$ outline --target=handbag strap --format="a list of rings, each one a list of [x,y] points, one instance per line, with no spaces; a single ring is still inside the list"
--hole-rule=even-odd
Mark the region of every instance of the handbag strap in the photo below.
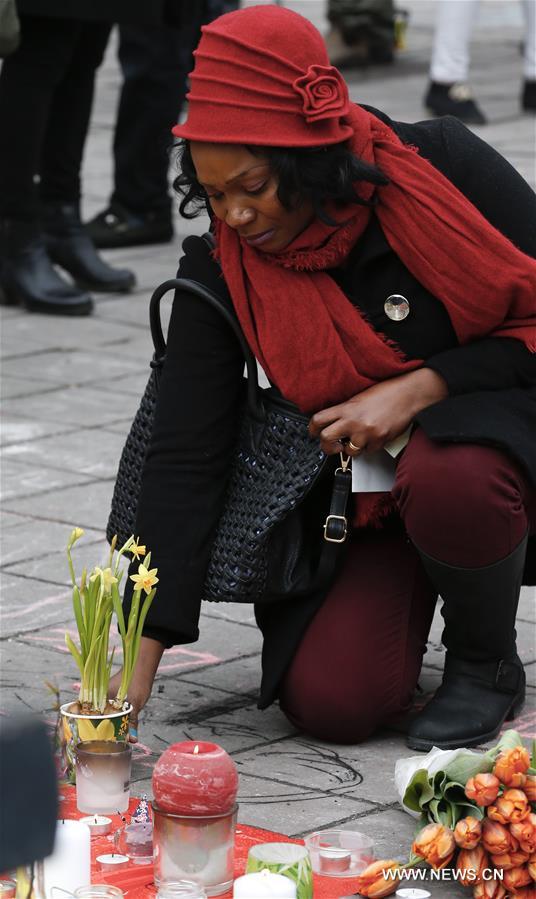
[[[151,367],[159,372],[164,364],[167,348],[162,326],[160,310],[161,299],[171,290],[185,291],[195,295],[206,302],[220,314],[231,328],[239,343],[244,357],[247,373],[247,401],[250,414],[256,419],[261,421],[265,420],[265,411],[260,394],[261,390],[258,381],[257,363],[248,345],[236,316],[219,296],[204,285],[194,280],[185,278],[172,278],[162,283],[155,289],[151,297],[149,309],[150,326],[154,348],[154,353]]]
[[[239,343],[245,360],[247,375],[247,402],[250,413],[257,421],[265,421],[266,415],[258,379],[257,363],[248,345],[236,316],[218,295],[204,285],[194,280],[185,278],[172,278],[162,283],[154,291],[151,297],[149,310],[150,326],[154,347],[154,353],[151,366],[158,376],[165,361],[167,346],[163,331],[160,312],[160,303],[165,294],[172,290],[186,291],[195,295],[206,302],[220,314],[231,328]],[[325,542],[320,559],[320,568],[327,571],[333,567],[335,558],[333,545],[344,543],[348,532],[346,513],[347,504],[351,490],[352,478],[348,457],[341,453],[341,465],[335,473],[329,513],[324,524],[324,538]]]

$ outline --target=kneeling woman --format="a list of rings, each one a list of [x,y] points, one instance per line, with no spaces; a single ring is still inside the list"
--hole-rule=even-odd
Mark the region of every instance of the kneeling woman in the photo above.
[[[392,121],[382,112],[350,103],[344,79],[330,64],[320,35],[307,20],[288,10],[268,5],[230,13],[204,28],[191,81],[188,122],[173,129],[183,140],[182,173],[177,180],[186,217],[207,206],[213,217],[217,262],[203,238],[187,238],[178,274],[209,286],[234,308],[250,347],[278,391],[310,415],[310,430],[327,454],[375,452],[413,425],[392,492],[373,503],[357,496],[357,517],[349,548],[329,592],[254,608],[264,639],[261,709],[278,698],[287,718],[308,733],[325,740],[357,743],[411,704],[437,596],[443,596],[445,667],[442,687],[409,729],[410,747],[473,745],[491,739],[524,702],[525,676],[516,648],[515,619],[531,527],[535,530],[536,336],[536,197],[505,160],[452,117],[413,125]],[[195,641],[211,542],[223,505],[240,404],[243,360],[236,338],[218,313],[186,292],[175,296],[154,431],[144,470],[136,533],[152,548],[160,579],[158,598],[151,608],[130,696],[137,711],[146,703],[164,647]]]

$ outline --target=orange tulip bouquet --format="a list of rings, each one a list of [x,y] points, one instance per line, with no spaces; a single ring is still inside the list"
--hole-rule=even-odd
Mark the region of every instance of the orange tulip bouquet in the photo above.
[[[419,828],[411,848],[410,858],[405,864],[391,859],[373,862],[358,878],[358,895],[378,898],[390,895],[403,885],[416,887],[424,879],[456,881],[470,888],[475,899],[536,899],[536,742],[533,746],[532,760],[518,733],[512,730],[505,733],[497,746],[483,754],[466,749],[446,750],[434,749],[425,756],[399,760],[395,769],[395,782],[403,808],[419,820]]]

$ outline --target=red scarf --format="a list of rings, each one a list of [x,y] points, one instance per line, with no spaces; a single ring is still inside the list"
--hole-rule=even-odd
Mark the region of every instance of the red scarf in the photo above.
[[[328,211],[343,224],[330,227],[316,219],[280,254],[268,254],[247,245],[233,229],[218,221],[217,227],[218,254],[235,309],[249,345],[273,383],[305,412],[314,412],[345,400],[377,382],[421,367],[422,360],[406,360],[396,346],[371,327],[324,269],[340,266],[365,229],[372,213],[369,207],[355,205],[342,210],[331,207]],[[359,193],[368,200],[376,188],[379,201],[373,210],[391,247],[416,279],[446,307],[460,344],[490,335],[522,339],[533,353],[536,349],[536,262],[503,237],[452,183],[412,148],[404,145],[392,129],[361,107],[353,106],[347,120],[355,132],[350,144],[355,155],[379,168],[391,183],[378,189],[366,182],[358,184]]]

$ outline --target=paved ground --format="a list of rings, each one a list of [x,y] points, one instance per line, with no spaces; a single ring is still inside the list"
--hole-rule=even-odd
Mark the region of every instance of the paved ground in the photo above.
[[[174,273],[181,240],[191,227],[177,221],[177,237],[172,245],[111,253],[109,259],[136,270],[139,288],[129,297],[100,296],[94,317],[79,321],[33,316],[11,309],[3,313],[3,463],[1,659],[1,700],[4,711],[51,711],[44,679],[55,680],[67,700],[73,687],[73,664],[64,647],[63,634],[72,625],[63,546],[74,523],[87,531],[78,555],[80,565],[98,563],[105,555],[103,535],[119,452],[146,379],[150,349],[147,322],[147,302],[151,288]],[[397,808],[393,785],[394,760],[408,754],[401,732],[387,730],[362,746],[346,747],[323,744],[296,733],[275,706],[261,714],[255,707],[261,645],[249,607],[204,607],[200,643],[167,651],[142,727],[135,765],[136,790],[149,789],[152,764],[167,744],[184,736],[217,739],[233,754],[241,773],[240,820],[297,835],[333,824],[362,829],[375,838],[379,856],[404,855],[412,834],[412,821]],[[519,112],[521,19],[519,3],[483,2],[473,55],[473,85],[491,123],[477,132],[502,151],[533,185],[535,181],[535,121]],[[374,68],[349,75],[352,97],[384,109],[394,117],[411,121],[425,117],[420,101],[425,87],[432,32],[433,2],[412,0],[404,5],[412,11],[407,48],[392,68]],[[86,213],[103,207],[110,185],[110,139],[119,80],[112,46],[99,78],[97,101],[85,163]],[[536,673],[534,592],[524,591],[519,617],[520,642],[531,688],[529,710],[516,723],[526,737],[536,736],[534,708]],[[423,673],[423,686],[431,689],[440,679],[442,652],[436,620]],[[288,3],[325,28],[320,0]],[[459,886],[433,885],[434,897],[464,895]]]

